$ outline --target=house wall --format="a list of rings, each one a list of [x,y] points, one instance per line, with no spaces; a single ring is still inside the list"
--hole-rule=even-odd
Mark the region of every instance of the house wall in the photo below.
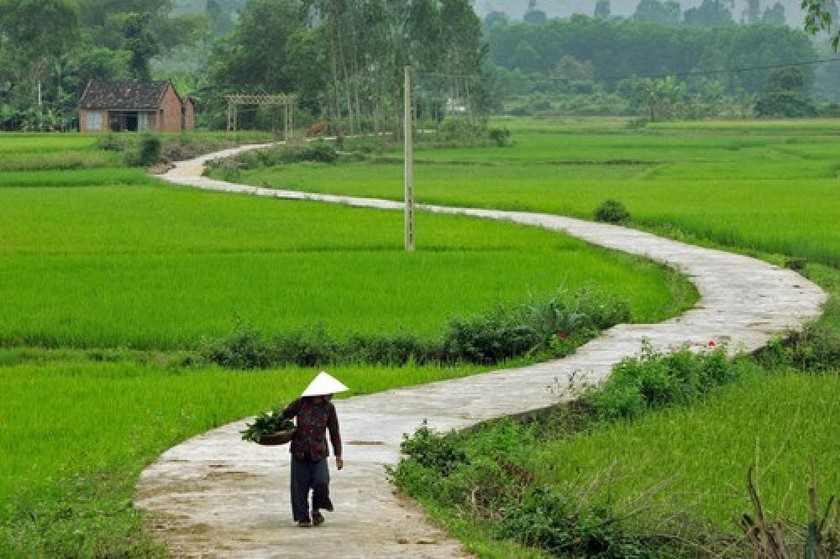
[[[195,127],[195,115],[194,104],[188,97],[184,101],[185,108],[184,119],[184,127],[185,131],[194,131]]]
[[[80,132],[104,132],[108,131],[108,116],[106,111],[90,111],[82,109],[79,113],[79,128]],[[91,113],[95,113],[97,115],[96,120],[101,128],[95,129],[91,127]]]
[[[172,87],[167,87],[159,113],[159,116],[155,124],[155,130],[163,132],[180,132],[182,129],[182,103]],[[187,116],[185,129],[189,131],[194,130],[194,118],[191,114],[191,103],[186,100],[187,110]]]

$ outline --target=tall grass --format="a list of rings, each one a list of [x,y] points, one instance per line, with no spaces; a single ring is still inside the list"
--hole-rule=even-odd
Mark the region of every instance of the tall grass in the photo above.
[[[807,524],[809,503],[807,496],[811,458],[816,458],[822,498],[840,494],[840,455],[834,429],[840,419],[840,375],[813,376],[791,373],[770,375],[755,374],[698,405],[687,408],[674,408],[646,416],[639,421],[615,424],[589,433],[585,436],[535,446],[526,460],[536,474],[536,483],[575,493],[582,487],[596,488],[595,501],[609,499],[615,503],[629,503],[652,489],[650,506],[657,508],[656,520],[691,517],[710,520],[721,531],[735,533],[738,529],[734,520],[744,513],[751,512],[745,482],[748,468],[755,467],[758,488],[765,506],[774,516],[803,524]]]

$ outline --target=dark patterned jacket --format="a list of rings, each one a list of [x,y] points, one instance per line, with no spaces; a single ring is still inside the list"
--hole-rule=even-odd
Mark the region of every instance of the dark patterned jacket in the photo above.
[[[342,457],[342,446],[336,409],[332,402],[327,402],[311,397],[303,397],[292,402],[283,410],[283,416],[287,418],[295,417],[297,427],[295,435],[291,442],[290,451],[297,459],[304,460],[318,461],[329,456],[329,452],[326,439],[326,433],[328,429],[334,455],[338,457]]]

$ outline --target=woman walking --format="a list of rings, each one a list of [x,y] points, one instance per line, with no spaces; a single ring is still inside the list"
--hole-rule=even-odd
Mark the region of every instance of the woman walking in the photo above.
[[[284,409],[283,416],[287,418],[296,417],[296,431],[291,443],[290,451],[292,456],[291,469],[291,501],[293,517],[300,527],[317,526],[325,522],[321,510],[333,511],[333,505],[329,496],[329,470],[327,460],[329,453],[326,432],[328,431],[338,471],[343,468],[342,449],[338,418],[335,407],[331,401],[333,394],[349,390],[346,386],[324,371],[321,371],[298,398]]]

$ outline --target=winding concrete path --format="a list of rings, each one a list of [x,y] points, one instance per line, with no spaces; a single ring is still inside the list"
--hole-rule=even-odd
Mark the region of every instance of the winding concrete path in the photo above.
[[[215,429],[170,449],[142,473],[136,490],[135,505],[154,519],[149,526],[155,536],[166,543],[174,557],[287,558],[336,557],[348,558],[439,558],[468,557],[459,544],[432,525],[414,505],[395,495],[386,477],[385,466],[397,464],[403,433],[412,433],[425,419],[435,430],[461,429],[492,418],[550,407],[558,402],[557,386],[565,386],[573,374],[580,381],[599,382],[607,376],[612,365],[626,356],[637,355],[644,338],[659,350],[686,343],[706,346],[711,339],[734,350],[752,351],[764,345],[770,337],[801,328],[804,322],[819,316],[825,295],[818,287],[792,271],[751,258],[680,243],[635,230],[552,215],[418,205],[420,210],[513,221],[565,233],[598,245],[650,258],[670,265],[690,278],[702,296],[693,310],[658,325],[618,325],[564,359],[531,366],[336,401],[345,442],[345,470],[333,470],[332,490],[337,509],[320,528],[300,529],[291,522],[287,490],[289,476],[287,447],[262,447],[241,441],[239,431],[245,427],[245,420]],[[400,211],[403,205],[389,201],[309,194],[236,185],[200,177],[204,161],[237,151],[232,150],[180,163],[163,177],[172,183],[205,189],[280,198],[313,200]]]

